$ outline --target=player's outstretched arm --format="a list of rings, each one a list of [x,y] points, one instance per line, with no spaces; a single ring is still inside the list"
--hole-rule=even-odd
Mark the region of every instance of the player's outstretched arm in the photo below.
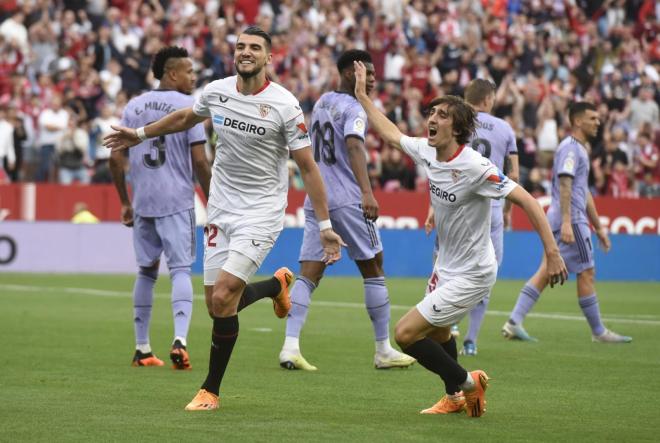
[[[568,272],[552,233],[550,226],[542,209],[538,202],[525,190],[521,186],[516,186],[508,195],[506,198],[523,209],[540,237],[543,245],[547,262],[547,268],[548,276],[551,287],[558,283],[562,284],[568,279]]]
[[[147,139],[156,137],[189,129],[195,125],[206,120],[207,117],[200,116],[194,113],[192,108],[183,108],[172,113],[151,124],[141,128],[131,128],[120,126],[111,126],[115,131],[104,137],[103,145],[115,151],[126,149],[136,145]]]
[[[390,121],[387,117],[378,110],[369,97],[366,92],[366,68],[362,62],[354,62],[356,79],[355,92],[356,98],[362,106],[366,113],[372,128],[376,131],[383,140],[391,146],[401,150],[400,141],[403,134],[398,130],[395,124]]]
[[[305,189],[309,196],[318,221],[322,221],[329,220],[329,212],[327,202],[325,187],[320,172],[316,163],[313,158],[311,147],[308,147],[292,151],[292,156],[300,170]],[[329,265],[337,261],[341,258],[341,246],[346,246],[340,236],[334,232],[331,227],[325,228],[320,226],[321,230],[320,235],[324,251],[323,261]]]
[[[602,250],[607,253],[611,249],[611,244],[607,233],[605,229],[600,222],[600,221],[593,198],[590,192],[587,192],[587,214],[591,222],[594,227],[596,233]]]

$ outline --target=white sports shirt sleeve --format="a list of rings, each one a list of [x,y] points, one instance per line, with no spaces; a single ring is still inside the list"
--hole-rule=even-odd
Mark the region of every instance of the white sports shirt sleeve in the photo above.
[[[482,161],[479,166],[474,168],[473,173],[476,178],[474,182],[475,186],[474,191],[476,194],[494,199],[500,199],[507,196],[517,185],[500,171],[496,166],[489,161],[488,162]]]
[[[305,122],[303,113],[297,101],[295,104],[291,104],[282,110],[284,120],[285,118],[284,129],[285,136],[290,151],[296,150],[311,146],[311,142]]]

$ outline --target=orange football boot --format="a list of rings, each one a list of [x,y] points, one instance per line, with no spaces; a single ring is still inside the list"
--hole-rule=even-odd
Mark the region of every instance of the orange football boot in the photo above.
[[[278,279],[281,285],[281,291],[277,296],[272,298],[275,315],[279,318],[285,318],[291,308],[291,304],[289,292],[289,287],[294,278],[294,274],[286,267],[281,267],[274,273],[274,277]]]
[[[219,397],[216,395],[204,389],[200,389],[196,395],[192,400],[185,408],[186,411],[201,411],[219,409]]]
[[[444,414],[457,413],[461,412],[465,409],[466,401],[462,391],[453,395],[446,395],[441,398],[438,402],[431,407],[420,411],[420,414]]]
[[[466,391],[464,392],[466,403],[466,411],[469,417],[479,417],[486,412],[485,390],[487,390],[489,378],[483,370],[475,370],[470,373],[475,383],[475,389],[471,391]]]
[[[185,346],[181,345],[178,339],[173,345],[170,354],[170,358],[173,364],[172,368],[176,370],[188,370],[192,369],[187,351]]]
[[[131,365],[135,367],[146,366],[163,366],[164,362],[158,358],[151,352],[146,354],[136,350],[133,360]]]

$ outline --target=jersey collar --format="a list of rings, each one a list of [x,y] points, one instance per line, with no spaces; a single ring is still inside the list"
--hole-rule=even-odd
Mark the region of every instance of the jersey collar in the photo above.
[[[267,77],[265,82],[260,89],[256,91],[252,94],[250,95],[257,95],[265,90],[270,84],[271,83],[269,79]],[[242,94],[239,89],[238,86],[238,82],[236,82],[236,88],[238,93],[239,91],[239,94]]]
[[[463,150],[465,146],[466,145],[460,145],[456,151],[451,157],[446,160],[446,162],[450,162],[460,155]]]

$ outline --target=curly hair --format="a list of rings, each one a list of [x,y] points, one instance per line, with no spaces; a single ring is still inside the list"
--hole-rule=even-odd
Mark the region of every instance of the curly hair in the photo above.
[[[157,52],[153,59],[152,66],[152,71],[156,79],[161,80],[164,74],[166,69],[166,65],[169,59],[176,58],[185,58],[189,57],[187,50],[183,48],[175,46],[169,46],[161,49]]]
[[[344,52],[340,55],[337,61],[337,68],[340,73],[345,69],[353,66],[353,61],[361,61],[365,63],[373,63],[371,55],[367,52],[362,50],[356,49],[352,49]]]
[[[447,111],[452,117],[452,131],[457,143],[461,145],[468,143],[475,131],[476,125],[476,119],[477,115],[473,108],[466,103],[461,97],[452,95],[447,95],[433,99],[429,105],[429,109],[439,105],[447,105]]]

